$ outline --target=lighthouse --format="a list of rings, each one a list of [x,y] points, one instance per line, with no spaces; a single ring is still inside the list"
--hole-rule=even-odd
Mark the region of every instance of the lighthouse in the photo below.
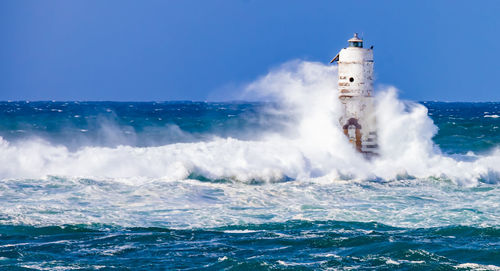
[[[377,136],[376,121],[374,112],[373,91],[373,45],[370,49],[363,48],[363,41],[356,32],[353,37],[348,40],[348,47],[341,49],[339,53],[334,57],[330,63],[338,61],[338,97],[341,103],[342,110],[342,114],[339,120],[344,133],[355,148],[369,158],[377,154]]]

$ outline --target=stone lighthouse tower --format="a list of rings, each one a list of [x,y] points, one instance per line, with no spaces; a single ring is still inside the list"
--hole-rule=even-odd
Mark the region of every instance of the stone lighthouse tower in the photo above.
[[[356,33],[352,38],[348,40],[348,47],[343,49],[334,57],[330,63],[338,61],[338,83],[339,97],[342,107],[342,115],[339,121],[344,133],[359,152],[363,153],[366,157],[371,157],[377,154],[377,132],[372,93],[373,93],[373,46],[369,49],[363,48],[363,41]]]

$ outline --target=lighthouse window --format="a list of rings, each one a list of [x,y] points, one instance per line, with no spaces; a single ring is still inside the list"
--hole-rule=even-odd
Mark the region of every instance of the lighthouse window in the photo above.
[[[352,47],[358,47],[362,48],[363,47],[362,42],[349,42],[349,46]]]
[[[350,77],[349,80],[350,82],[354,82],[354,78],[352,77]]]

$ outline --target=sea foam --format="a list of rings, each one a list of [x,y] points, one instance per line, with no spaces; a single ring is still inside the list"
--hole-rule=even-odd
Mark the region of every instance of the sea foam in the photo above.
[[[348,143],[339,126],[340,106],[337,96],[336,81],[336,67],[313,62],[293,61],[284,64],[246,86],[242,97],[251,99],[270,100],[279,105],[266,112],[284,116],[284,130],[263,134],[254,140],[216,137],[212,139],[190,143],[178,143],[152,147],[136,147],[124,145],[113,147],[83,147],[73,151],[61,145],[55,145],[39,139],[32,139],[13,143],[0,138],[0,179],[42,178],[49,176],[66,176],[96,178],[118,178],[122,180],[133,180],[139,178],[160,178],[164,180],[182,180],[194,175],[210,179],[224,179],[242,182],[294,180],[315,180],[363,179],[434,178],[448,179],[462,185],[475,185],[479,181],[497,183],[499,179],[500,152],[494,149],[489,155],[468,154],[464,159],[444,155],[431,139],[437,132],[437,128],[429,117],[425,106],[412,102],[399,100],[395,87],[387,87],[377,91],[376,100],[380,155],[368,162]]]
[[[423,105],[397,99],[397,89],[390,87],[378,90],[376,98],[380,156],[367,161],[349,144],[339,126],[340,106],[336,96],[336,67],[317,63],[294,61],[280,66],[245,87],[243,97],[274,101],[274,106],[266,107],[264,116],[277,115],[281,123],[276,130],[258,133],[246,140],[227,137],[205,138],[194,142],[145,147],[123,145],[110,147],[82,146],[74,150],[39,139],[11,141],[0,139],[0,221],[7,224],[38,225],[90,224],[138,227],[202,228],[255,223],[280,222],[294,220],[319,221],[372,221],[398,227],[431,227],[451,225],[496,226],[500,218],[499,179],[500,152],[496,149],[485,155],[471,153],[450,156],[442,153],[432,140],[437,130]]]

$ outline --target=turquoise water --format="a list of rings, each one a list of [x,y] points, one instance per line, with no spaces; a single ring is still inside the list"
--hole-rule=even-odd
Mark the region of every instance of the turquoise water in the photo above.
[[[271,103],[214,103],[192,102],[142,103],[90,102],[1,102],[0,110],[0,269],[7,270],[204,270],[315,270],[319,269],[346,270],[500,270],[500,155],[497,150],[500,143],[500,103],[407,103],[404,108],[379,112],[381,155],[369,163],[358,156],[337,132],[335,112],[329,120],[330,126],[321,125],[282,105]],[[331,131],[331,136],[322,137],[323,130]]]

